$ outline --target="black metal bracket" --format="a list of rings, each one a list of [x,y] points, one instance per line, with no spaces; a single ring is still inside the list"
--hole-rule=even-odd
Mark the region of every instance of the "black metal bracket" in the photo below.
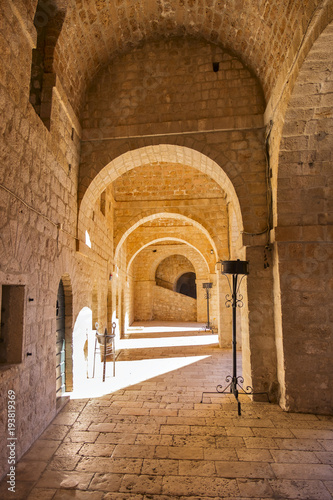
[[[242,385],[244,382],[243,376],[234,377],[229,374],[226,378],[227,386],[223,389],[223,385],[217,385],[215,392],[208,392],[206,391],[202,393],[202,397],[200,402],[203,403],[204,398],[204,394],[215,394],[215,395],[219,394],[223,395],[232,394],[234,395],[237,402],[238,410],[238,415],[241,416],[241,404],[238,398],[241,395],[258,395],[262,394],[266,395],[268,403],[270,403],[269,395],[268,392],[255,392],[251,386],[247,386],[245,391]]]

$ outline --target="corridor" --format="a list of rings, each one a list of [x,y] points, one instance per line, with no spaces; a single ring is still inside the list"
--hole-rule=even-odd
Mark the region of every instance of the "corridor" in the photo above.
[[[218,349],[217,336],[204,331],[201,324],[184,324],[177,328],[174,324],[152,322],[134,325],[125,339],[119,341],[121,350],[117,358],[115,379],[108,372],[104,385],[98,369],[94,382],[105,395],[75,399],[84,393],[73,391],[72,398],[17,465],[16,493],[8,492],[5,478],[0,485],[0,499],[59,500],[75,499],[84,500],[162,500],[184,499],[192,500],[281,499],[330,500],[333,494],[333,418],[308,414],[290,414],[282,411],[277,405],[251,402],[246,396],[242,398],[242,415],[238,416],[234,396],[206,395],[204,402],[200,402],[203,391],[215,391],[217,383],[224,385],[226,376],[232,372],[231,350]],[[87,391],[93,389],[88,380]],[[125,373],[129,380],[124,383]]]

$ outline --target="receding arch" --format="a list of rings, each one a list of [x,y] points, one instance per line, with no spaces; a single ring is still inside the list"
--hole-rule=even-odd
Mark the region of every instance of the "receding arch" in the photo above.
[[[234,187],[224,170],[214,161],[202,153],[191,148],[175,145],[162,144],[155,146],[148,146],[127,152],[119,156],[106,165],[94,178],[90,183],[82,199],[79,210],[78,223],[78,237],[84,241],[84,235],[89,223],[95,201],[100,197],[106,186],[115,181],[119,176],[132,169],[149,164],[154,164],[160,162],[167,162],[183,164],[196,169],[209,176],[223,189],[226,194],[226,202],[232,206],[237,218],[239,229],[243,230],[243,222],[239,200]]]
[[[157,218],[164,218],[177,219],[189,222],[194,226],[196,226],[199,230],[204,229],[208,235],[213,247],[215,256],[218,261],[218,255],[223,255],[224,249],[219,235],[216,235],[216,228],[211,221],[203,220],[199,217],[197,213],[193,213],[192,209],[185,207],[170,207],[164,206],[163,209],[159,208],[153,208],[145,209],[130,220],[128,222],[121,225],[121,231],[117,231],[114,240],[114,246],[116,250],[123,235],[126,233],[130,234],[132,227],[144,219],[147,223]],[[232,225],[231,219],[228,225]],[[227,207],[225,210],[227,216]],[[227,229],[226,232],[225,230],[227,240]]]
[[[170,251],[169,255],[165,256],[163,255],[156,269],[155,274],[155,281],[157,285],[168,289],[173,291],[177,291],[176,286],[177,281],[181,275],[187,272],[192,272],[195,276],[195,268],[191,261],[189,257],[179,253]],[[186,251],[183,253],[187,253]]]
[[[175,213],[161,212],[163,213],[156,213],[140,219],[127,229],[121,237],[118,242],[116,246],[115,253],[115,260],[116,262],[120,250],[123,244],[131,233],[141,226],[148,222],[152,221],[155,219],[165,218],[170,219],[172,218],[188,222],[202,232],[210,243],[214,252],[215,257],[217,260],[219,254],[217,250],[216,245],[213,239],[210,235],[208,231],[200,224],[192,219],[181,214]]]
[[[175,290],[176,292],[196,299],[197,297],[196,286],[195,280],[196,282],[196,277],[195,273],[191,272],[186,272],[188,273],[183,273],[178,279],[175,284],[174,292]]]
[[[134,253],[132,257],[131,257],[127,266],[127,272],[129,272],[131,266],[136,256],[144,249],[150,246],[160,242],[167,241],[176,241],[187,245],[191,247],[197,252],[198,252],[201,257],[204,261],[207,267],[207,273],[209,273],[210,267],[209,269],[209,265],[207,261],[203,255],[196,247],[185,240],[184,239],[176,238],[164,237],[166,238],[159,238],[152,240],[148,243],[144,245]],[[152,279],[154,279],[155,271],[156,273],[156,267],[153,272]]]

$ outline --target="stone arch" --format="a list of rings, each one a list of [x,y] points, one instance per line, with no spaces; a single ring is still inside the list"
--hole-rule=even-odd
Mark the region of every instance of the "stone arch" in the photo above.
[[[177,252],[177,251],[166,256],[163,256],[158,265],[155,272],[155,279],[156,283],[160,286],[164,286],[171,290],[176,291],[176,285],[177,281],[181,275],[187,272],[193,272],[195,275],[195,270],[194,266],[189,257],[182,254]],[[170,279],[165,280],[166,277]],[[172,267],[170,269],[170,263]],[[165,284],[162,284],[164,280]]]
[[[152,240],[148,243],[139,248],[132,256],[129,261],[127,267],[127,272],[128,272],[135,258],[141,251],[149,246],[150,246],[163,241],[176,241],[182,243],[184,243],[194,249],[198,253],[205,263],[207,267],[207,272],[208,274],[210,269],[208,263],[204,256],[202,254],[195,246],[191,244],[187,241],[183,239],[177,238],[172,238],[168,237],[166,238],[158,238],[154,240]],[[158,265],[158,264],[155,263],[154,267],[151,268],[150,273],[150,279],[153,280],[155,275],[156,269]]]
[[[164,286],[169,289],[173,291],[177,291],[176,288],[177,282],[181,275],[185,274],[187,272],[191,272],[196,275],[199,270],[199,265],[194,266],[189,255],[185,252],[181,253],[178,249],[174,254],[170,251],[169,255],[163,255],[159,261],[156,267],[156,263],[152,266],[155,270],[155,276],[154,274],[156,284],[160,286]],[[168,281],[167,286],[159,282],[158,272],[163,264],[171,262],[175,258],[181,258],[183,261],[179,263],[182,269],[178,269],[177,275],[174,271],[178,268],[172,270],[171,277],[172,281]],[[161,272],[164,272],[163,268]]]
[[[130,0],[125,0],[111,10],[107,3],[102,3],[93,15],[88,2],[81,6],[81,15],[90,22],[78,23],[75,7],[69,5],[69,11],[60,42],[59,52],[63,53],[66,46],[66,60],[65,87],[73,87],[75,104],[79,109],[85,89],[100,67],[106,65],[115,54],[123,53],[140,46],[143,42],[160,38],[167,39],[178,36],[202,39],[213,44],[212,53],[212,63],[215,58],[214,52],[227,49],[237,54],[240,59],[258,75],[268,98],[276,82],[276,74],[283,72],[283,66],[289,64],[298,48],[298,42],[311,19],[322,9],[324,15],[328,16],[331,4],[327,1],[324,9],[322,3],[312,2],[307,3],[282,1],[277,5],[273,4],[268,6],[259,2],[213,2],[209,0],[202,1],[199,8],[197,2],[181,2],[173,0],[166,3],[142,1],[138,7]],[[256,44],[252,43],[251,27],[256,27]],[[91,57],[76,58],[78,52],[91,53]],[[270,61],[274,61],[274,71],[270,70]],[[269,29],[274,18],[275,29]],[[102,39],[107,43],[99,43]],[[74,68],[74,72],[67,69]]]
[[[163,144],[143,147],[135,150],[125,152],[110,162],[96,174],[89,184],[83,195],[79,208],[78,223],[78,236],[83,242],[85,231],[89,225],[94,204],[106,187],[127,171],[140,166],[162,162],[181,163],[194,168],[205,174],[210,176],[226,193],[226,201],[232,206],[237,218],[239,228],[243,229],[243,221],[240,203],[234,186],[224,170],[213,160],[204,154],[188,147],[175,145]]]
[[[184,294],[192,297],[196,299],[197,298],[196,285],[195,283],[196,277],[195,273],[191,272],[185,272],[187,273],[182,273],[180,277],[176,280],[174,287],[174,291],[178,293]]]
[[[179,298],[173,286],[164,286],[156,277],[156,272],[160,264],[167,259],[182,255],[189,264],[182,269],[182,263],[178,267],[176,262],[171,263],[170,273],[167,272],[166,278],[171,277],[170,281],[174,281],[175,276],[190,270],[200,279],[195,285],[200,285],[202,280],[207,280],[211,275],[209,268],[201,253],[194,246],[183,240],[176,240],[169,238],[159,238],[158,241],[153,241],[138,250],[134,256],[128,273],[131,277],[132,288],[130,293],[133,315],[133,319],[140,320],[163,319],[172,321],[180,321],[179,314],[183,314],[183,321],[204,321],[203,314],[205,310],[200,292],[198,299],[193,301],[194,298],[183,296]]]
[[[115,261],[116,261],[121,248],[123,244],[131,233],[140,226],[157,218],[173,218],[189,222],[201,232],[202,232],[211,244],[214,251],[215,258],[218,259],[219,253],[217,249],[216,245],[214,241],[207,230],[199,223],[190,218],[178,213],[177,213],[173,212],[156,212],[150,215],[140,218],[138,217],[136,221],[132,220],[130,225],[129,223],[126,230],[126,227],[122,236],[117,238],[115,244]]]
[[[293,105],[290,100],[294,93],[295,86],[299,81],[299,75],[302,70],[303,64],[318,39],[333,21],[333,5],[330,0],[326,0],[321,6],[318,5],[313,12],[297,51],[294,50],[293,56],[287,65],[287,60],[275,86],[275,91],[271,96],[265,112],[265,120],[268,125],[267,145],[266,143],[272,177],[272,196],[273,226],[277,224],[277,191],[280,186],[278,186],[280,176],[278,171],[281,159],[280,151],[281,145],[286,129],[285,124],[289,119],[286,115]]]
[[[223,249],[221,245],[221,242],[217,236],[215,236],[215,229],[213,224],[206,220],[203,220],[189,210],[173,207],[169,209],[168,207],[163,207],[163,213],[160,208],[154,208],[142,211],[140,214],[121,226],[122,233],[118,232],[115,238],[115,253],[117,253],[124,240],[125,234],[130,234],[133,227],[135,231],[138,226],[154,219],[155,218],[177,218],[190,221],[189,222],[200,230],[204,230],[208,236],[213,248],[216,259],[219,260],[219,255],[223,255]],[[144,220],[146,222],[140,222]]]
[[[290,49],[292,57],[285,59],[284,67],[280,74],[275,86],[276,91],[272,94],[266,110],[267,118],[271,115],[277,114],[277,120],[281,129],[278,141],[281,137],[281,132],[283,125],[283,117],[289,104],[289,99],[292,93],[302,67],[303,63],[307,57],[313,46],[326,28],[333,22],[333,6],[330,0],[325,0],[323,4],[315,7],[308,19],[307,25],[298,49],[293,45]]]

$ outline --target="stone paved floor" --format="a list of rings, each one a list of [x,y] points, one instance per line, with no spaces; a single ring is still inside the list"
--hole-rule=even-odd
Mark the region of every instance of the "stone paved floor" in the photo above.
[[[140,382],[97,398],[71,400],[17,465],[16,494],[8,493],[5,481],[0,484],[0,499],[59,500],[75,499],[90,500],[124,499],[143,500],[268,499],[328,500],[333,498],[333,418],[306,414],[286,414],[278,406],[265,403],[253,403],[243,397],[242,415],[238,416],[234,397],[214,395],[200,403],[202,391],[214,391],[217,383],[224,383],[225,377],[231,370],[231,351],[221,351],[214,342],[217,337],[201,332],[155,333],[150,329],[132,333],[117,361],[117,372],[122,367],[132,374],[141,369]],[[135,343],[143,334],[158,341],[156,347],[139,347]],[[170,340],[174,334],[177,346],[172,346]],[[118,385],[108,378],[104,384]],[[153,366],[152,379],[148,371],[149,366]],[[186,345],[187,341],[195,341],[197,345]],[[162,373],[156,375],[157,365]],[[134,348],[130,348],[134,337]]]

